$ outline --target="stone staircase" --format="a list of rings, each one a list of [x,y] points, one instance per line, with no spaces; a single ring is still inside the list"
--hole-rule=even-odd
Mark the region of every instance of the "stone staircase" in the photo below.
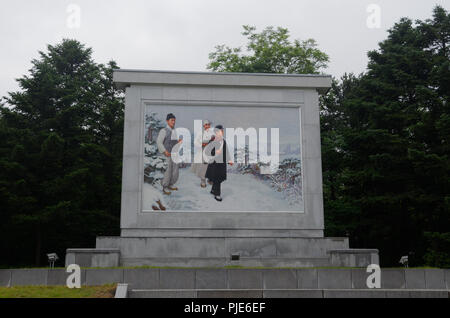
[[[221,267],[230,266],[253,267],[324,267],[328,266],[351,267],[364,267],[370,264],[379,264],[378,249],[350,249],[348,238],[300,237],[243,237],[239,236],[183,237],[125,237],[98,237],[96,243],[96,249],[67,249],[66,265],[73,263],[88,267],[141,266],[204,267]]]

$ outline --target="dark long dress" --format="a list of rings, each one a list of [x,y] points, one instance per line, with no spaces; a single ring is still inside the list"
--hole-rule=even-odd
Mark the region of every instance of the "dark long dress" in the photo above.
[[[206,178],[213,182],[214,183],[221,183],[227,180],[227,163],[229,158],[227,158],[228,153],[227,150],[227,145],[224,139],[223,151],[222,149],[223,158],[222,162],[215,160],[211,163],[208,166],[206,174]],[[211,153],[214,157],[215,155],[216,149],[214,148]]]

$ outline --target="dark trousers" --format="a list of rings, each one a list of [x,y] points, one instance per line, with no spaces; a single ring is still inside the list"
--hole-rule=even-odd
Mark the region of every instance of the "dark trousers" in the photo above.
[[[221,182],[219,182],[215,181],[214,183],[213,181],[212,192],[213,194],[217,196],[220,196],[221,194]]]

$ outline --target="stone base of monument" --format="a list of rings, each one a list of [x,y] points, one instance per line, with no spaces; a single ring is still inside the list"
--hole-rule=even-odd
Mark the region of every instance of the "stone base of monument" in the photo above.
[[[176,237],[97,237],[96,249],[68,249],[66,256],[66,265],[75,264],[85,267],[147,266],[202,267],[220,267],[231,266],[254,267],[324,267],[328,266],[341,267],[365,267],[371,264],[379,264],[378,249],[350,249],[348,238],[298,237],[201,237],[190,236],[186,237],[180,236]]]

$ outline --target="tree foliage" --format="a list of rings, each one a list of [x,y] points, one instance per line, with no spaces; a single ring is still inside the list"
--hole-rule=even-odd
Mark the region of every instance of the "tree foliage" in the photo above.
[[[450,226],[450,199],[449,119],[450,67],[449,56],[450,34],[450,14],[439,6],[434,9],[433,19],[413,22],[403,17],[389,32],[388,38],[380,43],[379,49],[369,52],[368,72],[359,76],[346,75],[339,81],[335,81],[329,94],[322,98],[322,134],[327,228],[330,235],[350,235],[353,245],[379,248],[383,264],[396,265],[401,256],[410,254],[413,263],[448,267],[450,263],[450,242],[448,238]]]
[[[29,74],[19,79],[20,91],[9,93],[0,109],[0,200],[1,204],[0,247],[3,252],[1,265],[41,264],[46,253],[56,251],[62,256],[67,247],[89,247],[94,244],[96,235],[117,233],[119,227],[123,122],[123,97],[113,86],[112,77],[113,70],[118,68],[114,61],[105,65],[95,63],[92,59],[92,50],[74,40],[64,40],[56,46],[49,45],[46,52],[39,52],[39,58],[33,60]]]
[[[309,39],[302,41],[296,40],[292,43],[289,38],[290,37],[288,29],[279,27],[275,29],[274,27],[268,27],[258,34],[256,28],[251,26],[244,26],[244,31],[242,34],[247,37],[248,42],[247,47],[247,52],[243,52],[242,47],[233,48],[223,45],[217,46],[216,51],[210,54],[210,62],[207,68],[213,71],[224,72],[265,73],[308,74],[316,74],[329,63],[329,57],[317,48],[317,44],[314,39]]]

